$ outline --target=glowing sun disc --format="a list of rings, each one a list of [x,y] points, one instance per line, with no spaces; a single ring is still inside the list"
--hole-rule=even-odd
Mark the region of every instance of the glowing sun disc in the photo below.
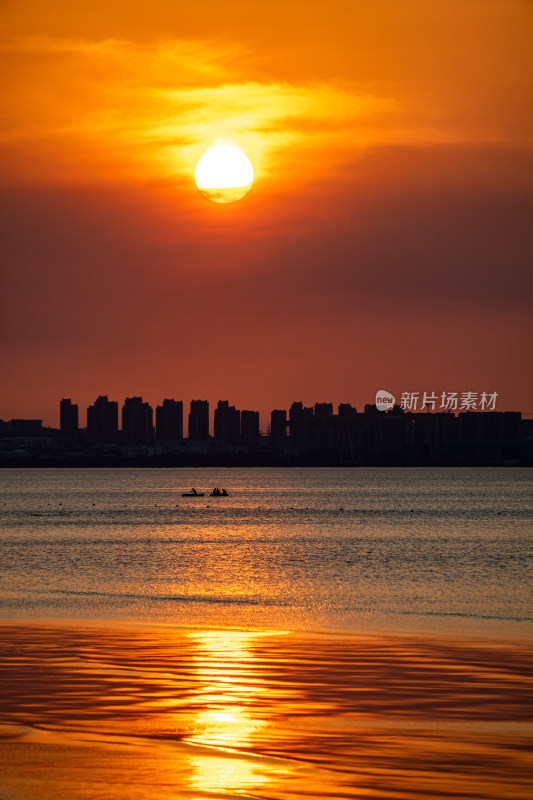
[[[195,182],[200,191],[212,201],[222,203],[234,202],[244,196],[250,190],[254,177],[253,166],[244,152],[234,145],[219,144],[212,147],[203,154],[198,161],[195,170]]]

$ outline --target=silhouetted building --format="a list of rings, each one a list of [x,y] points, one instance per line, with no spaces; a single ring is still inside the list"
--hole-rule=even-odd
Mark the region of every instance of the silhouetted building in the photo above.
[[[362,427],[363,415],[358,415],[356,409],[348,404],[341,404],[339,407],[339,414],[332,419],[334,426],[334,437],[335,447],[340,463],[351,464],[359,463],[361,459],[361,453]]]
[[[285,449],[287,436],[287,414],[286,410],[280,410],[276,409],[271,411],[271,423],[270,428],[271,446],[277,451],[282,451]]]
[[[62,436],[67,437],[75,437],[78,432],[78,404],[72,404],[71,399],[63,398],[60,402],[60,431]]]
[[[332,403],[316,403],[314,407],[314,415],[316,419],[320,419],[327,420],[333,416],[333,407]]]
[[[214,436],[215,440],[228,444],[234,444],[238,443],[240,436],[240,413],[234,406],[230,406],[228,401],[219,401],[214,413]]]
[[[357,416],[357,409],[348,403],[341,403],[338,407],[338,416],[344,418],[348,417],[352,418]]]
[[[42,435],[43,431],[42,420],[32,419],[11,419],[5,423],[4,433],[10,436],[29,436],[29,437]]]
[[[209,404],[207,400],[191,400],[190,407],[190,411],[188,421],[188,439],[196,441],[205,441],[209,439]]]
[[[153,441],[153,411],[150,405],[142,400],[142,397],[134,397],[130,398],[126,398],[122,410],[122,427],[123,443],[129,446],[150,445]]]
[[[309,424],[313,417],[313,407],[304,407],[302,402],[292,402],[289,412],[289,431],[291,447],[301,453],[307,452],[308,448]]]
[[[93,405],[89,406],[87,410],[87,432],[88,438],[91,443],[113,444],[118,442],[118,403],[115,401],[109,401],[107,396],[99,396]]]
[[[258,444],[260,439],[259,416],[259,411],[253,411],[243,410],[241,413],[240,425],[241,443],[248,446],[254,446]]]
[[[290,408],[289,413],[289,423],[300,423],[304,421],[310,421],[313,417],[313,407],[304,407],[302,402],[293,402]]]
[[[164,399],[162,405],[156,407],[156,439],[161,440],[170,441],[183,439],[183,402],[171,399]]]
[[[518,462],[522,451],[521,444],[521,412],[481,412],[467,411],[459,414],[457,418],[458,440],[458,452],[460,459],[466,463],[485,464],[512,463]]]
[[[269,431],[271,448],[269,453],[259,432],[259,412],[239,411],[227,401],[219,401],[215,413],[215,437],[223,447],[213,448],[209,435],[209,405],[207,401],[192,401],[189,417],[189,441],[176,447],[163,444],[153,451],[145,450],[153,441],[153,411],[140,397],[126,398],[122,411],[123,431],[118,430],[118,404],[101,395],[87,410],[87,433],[90,444],[113,444],[124,441],[122,453],[112,448],[84,447],[84,438],[76,438],[75,446],[59,436],[57,430],[44,428],[41,420],[14,419],[0,422],[0,462],[5,465],[21,463],[21,458],[30,466],[94,463],[122,463],[124,459],[142,459],[156,465],[212,464],[226,460],[231,464],[287,464],[317,466],[328,465],[413,466],[533,465],[533,420],[521,420],[521,413],[471,410],[456,413],[449,411],[405,410],[396,405],[386,412],[379,411],[374,404],[367,404],[363,415],[348,403],[341,403],[335,415],[330,403],[317,403],[314,408],[304,407],[301,402],[293,402],[288,413],[278,409],[272,410]],[[158,438],[162,443],[180,441],[183,435],[183,403],[166,398],[156,412]],[[62,437],[72,437],[78,428],[77,406],[67,397],[59,402]]]
[[[301,422],[303,418],[303,403],[299,401],[294,401],[289,410],[289,423],[297,422]]]
[[[394,404],[392,408],[388,410],[388,412],[387,413],[396,415],[405,413],[404,412],[404,408],[399,404]]]

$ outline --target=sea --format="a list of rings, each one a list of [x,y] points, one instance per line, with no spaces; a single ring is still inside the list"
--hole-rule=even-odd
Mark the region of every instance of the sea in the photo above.
[[[1,800],[405,800],[529,800],[533,795],[533,602],[532,559],[533,469],[131,469],[5,469],[0,471],[0,792]],[[213,487],[226,488],[228,497],[210,497]],[[183,497],[193,487],[204,496]]]
[[[365,632],[371,630],[530,638],[533,628],[533,470],[517,468],[375,468],[133,469],[5,469],[0,472],[0,617],[7,620],[96,620],[116,623],[311,631]],[[229,497],[210,497],[213,487],[226,488]],[[204,497],[182,497],[193,487]]]

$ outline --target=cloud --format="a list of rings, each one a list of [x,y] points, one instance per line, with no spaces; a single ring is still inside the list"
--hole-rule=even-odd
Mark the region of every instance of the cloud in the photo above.
[[[107,175],[114,162],[114,172],[142,178],[187,175],[202,152],[217,139],[234,140],[249,152],[258,172],[276,169],[268,159],[281,151],[292,150],[292,160],[298,162],[298,148],[352,147],[372,139],[372,126],[396,110],[395,100],[325,83],[300,84],[243,80],[235,65],[244,48],[215,42],[167,42],[149,46],[114,39],[95,42],[12,37],[0,46],[5,72],[16,77],[16,87],[5,100],[7,124],[2,137],[10,152],[7,169],[17,168],[19,177],[24,171],[24,150],[32,150],[28,163],[32,180],[80,176]],[[352,134],[357,124],[358,136]]]
[[[0,46],[6,74],[13,76],[13,91],[4,99],[6,125],[2,137],[6,147],[5,172],[19,180],[58,182],[109,180],[156,180],[187,184],[199,155],[217,140],[233,141],[250,154],[257,176],[285,188],[337,172],[342,179],[343,166],[368,148],[383,145],[445,143],[499,140],[499,130],[471,128],[450,115],[445,125],[433,107],[417,104],[405,87],[389,82],[358,84],[356,80],[276,81],[245,79],[247,47],[217,40],[196,41],[186,40],[145,43],[112,39],[93,41],[32,37],[5,38]]]

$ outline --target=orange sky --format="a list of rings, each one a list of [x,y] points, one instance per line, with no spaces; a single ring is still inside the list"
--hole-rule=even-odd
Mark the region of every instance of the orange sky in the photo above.
[[[242,408],[288,407],[292,400],[371,403],[376,391],[498,391],[498,408],[533,412],[531,368],[531,128],[533,3],[522,0],[360,0],[179,3],[174,0],[74,3],[61,0],[3,0],[0,46],[4,92],[0,173],[2,241],[2,385],[0,417],[38,417],[57,425],[59,398],[69,395],[83,409],[101,392],[116,400],[138,393],[155,405],[165,397],[226,399]],[[231,206],[211,203],[194,187],[193,172],[198,157],[219,138],[242,146],[254,164],[256,180],[248,196]]]

